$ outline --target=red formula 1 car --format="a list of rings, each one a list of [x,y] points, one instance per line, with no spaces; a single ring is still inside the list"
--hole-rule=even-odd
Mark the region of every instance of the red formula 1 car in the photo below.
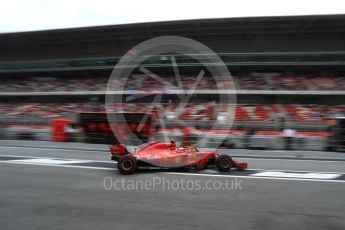
[[[176,144],[173,142],[170,143],[158,142],[140,145],[137,150],[133,152],[129,152],[123,144],[117,144],[110,147],[110,151],[112,160],[117,160],[117,166],[120,173],[128,175],[134,173],[138,167],[156,167],[164,169],[182,168],[187,170],[194,169],[202,169],[214,165],[216,166],[218,170],[223,172],[230,171],[231,168],[236,168],[240,170],[248,169],[247,163],[240,163],[234,160],[229,155],[221,155],[216,151],[202,152],[193,146],[189,146],[180,148],[176,148]]]

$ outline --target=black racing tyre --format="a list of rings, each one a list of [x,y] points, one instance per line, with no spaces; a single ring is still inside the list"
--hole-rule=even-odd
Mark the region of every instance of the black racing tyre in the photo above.
[[[136,171],[137,167],[137,159],[134,157],[129,155],[125,155],[125,156],[120,157],[117,164],[117,167],[120,173],[126,175],[132,174]]]
[[[233,164],[232,159],[230,156],[226,155],[223,155],[219,156],[216,160],[216,164],[217,168],[219,171],[224,172],[230,171],[231,168]]]

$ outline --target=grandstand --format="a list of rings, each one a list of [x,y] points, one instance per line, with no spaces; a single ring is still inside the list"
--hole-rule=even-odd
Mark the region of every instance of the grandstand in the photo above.
[[[255,137],[265,142],[256,142],[253,147],[282,148],[282,144],[272,145],[282,134],[282,129],[287,126],[295,128],[304,142],[304,149],[324,149],[328,142],[330,118],[345,115],[345,15],[327,15],[325,16],[302,16],[218,19],[146,23],[43,31],[0,34],[0,100],[1,122],[6,138],[18,138],[23,133],[36,133],[33,138],[40,139],[49,138],[49,135],[38,135],[38,133],[49,133],[52,120],[59,119],[69,119],[78,124],[78,114],[82,112],[105,112],[104,104],[106,85],[112,70],[123,54],[138,43],[157,36],[169,35],[189,37],[203,43],[217,52],[232,74],[234,82],[222,82],[222,85],[233,84],[237,90],[237,100],[235,120],[230,137],[236,147],[244,147],[243,139],[248,131],[255,129]],[[210,76],[206,76],[198,86],[193,100],[179,118],[203,131],[210,129],[209,121],[216,121],[221,113],[206,98],[216,99],[216,84]],[[161,54],[144,60],[141,65],[156,72],[175,85],[172,66],[169,60],[173,56],[176,60],[181,72],[183,86],[187,89],[191,87],[197,72],[205,63],[196,63],[193,55]],[[163,94],[163,107],[168,120],[168,114],[176,109],[176,89],[158,83],[136,71],[126,81],[125,94],[130,95],[135,89],[137,94]],[[114,105],[114,112],[144,112],[149,106],[149,102],[142,99],[125,105],[120,111],[119,106]],[[174,129],[173,125],[169,125],[160,132],[170,131]],[[220,125],[218,133],[222,131]]]

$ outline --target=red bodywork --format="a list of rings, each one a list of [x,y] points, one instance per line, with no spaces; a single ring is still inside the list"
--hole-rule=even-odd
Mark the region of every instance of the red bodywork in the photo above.
[[[116,160],[123,155],[129,154],[137,159],[137,160],[151,166],[155,166],[167,168],[183,167],[185,166],[196,167],[200,168],[215,163],[215,161],[220,155],[217,150],[213,151],[200,152],[197,148],[193,146],[189,146],[180,148],[176,148],[176,144],[172,143],[155,142],[146,145],[135,152],[129,153],[124,145],[120,144],[115,145],[110,147],[110,151],[112,156],[112,159]],[[248,167],[247,163],[240,163],[232,159],[232,167],[242,170]]]

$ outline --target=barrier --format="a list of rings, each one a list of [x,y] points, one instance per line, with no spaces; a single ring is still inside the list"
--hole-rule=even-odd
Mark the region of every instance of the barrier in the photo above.
[[[258,131],[253,135],[247,135],[246,130],[204,130],[200,129],[195,132],[187,132],[189,138],[186,138],[182,130],[176,129],[163,129],[145,138],[151,141],[168,141],[173,140],[181,144],[179,145],[197,142],[203,138],[203,142],[199,143],[199,147],[205,147],[212,148],[216,147],[229,148],[254,149],[285,149],[285,141],[281,131]],[[11,125],[6,127],[2,127],[0,137],[2,139],[16,140],[20,139],[24,140],[59,141],[57,142],[69,141],[85,143],[96,143],[111,144],[105,138],[104,133],[89,133],[88,139],[80,129],[74,133],[72,138],[66,127],[72,122],[69,120],[57,120],[52,123],[52,126],[24,125]],[[340,140],[332,142],[329,139],[327,132],[304,132],[298,131],[296,135],[293,139],[291,145],[291,150],[321,150],[332,149],[337,150],[343,146],[339,146]],[[167,139],[164,138],[167,133]]]

